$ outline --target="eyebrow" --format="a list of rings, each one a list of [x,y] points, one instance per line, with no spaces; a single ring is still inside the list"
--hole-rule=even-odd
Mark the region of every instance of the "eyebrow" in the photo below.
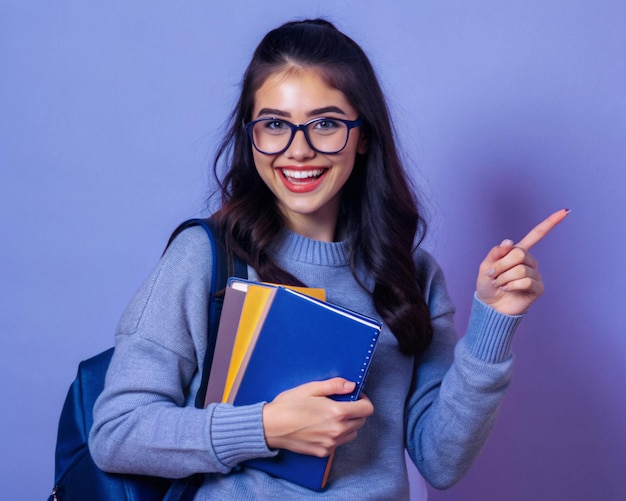
[[[345,116],[346,114],[342,109],[336,106],[327,106],[321,108],[315,109],[306,113],[308,117],[330,113],[335,113],[340,114]],[[268,108],[262,108],[258,113],[257,117],[266,116],[264,115],[283,117],[288,118],[292,117],[290,113],[278,109]]]

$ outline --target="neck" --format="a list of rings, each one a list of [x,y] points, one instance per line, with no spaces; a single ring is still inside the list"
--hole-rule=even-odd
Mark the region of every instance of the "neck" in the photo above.
[[[324,242],[331,242],[338,241],[341,237],[340,232],[341,226],[338,222],[338,211],[324,211],[323,213],[309,214],[296,214],[292,213],[284,215],[287,228],[293,232],[308,238]]]

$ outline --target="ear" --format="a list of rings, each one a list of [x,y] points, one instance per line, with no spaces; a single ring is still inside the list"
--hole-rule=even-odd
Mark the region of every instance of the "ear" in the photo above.
[[[367,139],[365,135],[366,134],[361,133],[359,139],[359,141],[357,147],[357,153],[362,155],[366,153],[367,153],[368,147]]]

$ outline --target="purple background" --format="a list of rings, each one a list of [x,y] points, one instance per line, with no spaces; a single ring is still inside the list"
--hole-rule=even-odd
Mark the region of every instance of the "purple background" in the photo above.
[[[624,281],[626,155],[626,7],[619,1],[566,0],[409,2],[354,1],[314,2],[272,1],[206,2],[122,1],[94,2],[0,0],[0,347],[0,473],[3,499],[42,499],[51,491],[56,427],[63,399],[80,361],[111,345],[116,322],[125,304],[157,260],[171,229],[185,218],[205,213],[205,199],[210,181],[207,166],[251,52],[266,30],[295,17],[326,15],[365,47],[379,71],[411,169],[431,212],[431,231],[427,244],[443,265],[457,307],[460,332],[466,321],[478,263],[489,248],[505,238],[517,239],[550,212],[566,206],[574,210],[567,220],[535,248],[546,283],[546,293],[525,320],[514,343],[517,371],[492,437],[468,476],[448,492],[431,492],[432,500],[615,500],[625,498],[624,475],[626,440]]]

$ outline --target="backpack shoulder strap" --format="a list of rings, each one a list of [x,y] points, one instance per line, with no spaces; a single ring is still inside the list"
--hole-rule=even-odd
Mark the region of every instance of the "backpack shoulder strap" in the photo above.
[[[227,249],[223,236],[212,219],[190,219],[178,226],[174,231],[168,242],[168,246],[184,229],[194,226],[201,226],[206,232],[210,242],[213,261],[210,291],[210,302],[208,306],[209,324],[207,347],[202,369],[201,384],[195,399],[195,407],[203,408],[216,343],[220,317],[223,304],[223,291],[226,287],[228,278],[234,276],[241,278],[247,278],[247,264]]]

